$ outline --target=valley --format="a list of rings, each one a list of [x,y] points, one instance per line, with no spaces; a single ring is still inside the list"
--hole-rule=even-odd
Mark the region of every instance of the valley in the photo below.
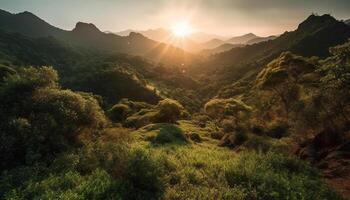
[[[186,48],[176,40],[168,41],[173,36],[170,30],[161,28],[142,31],[128,30],[120,32],[102,31],[93,23],[77,22],[73,30],[64,30],[52,25],[30,12],[13,13],[0,9],[0,199],[189,199],[231,199],[244,200],[317,199],[342,200],[350,197],[350,24],[327,14],[322,15],[312,14],[300,22],[296,29],[279,35],[261,36],[252,33],[231,37],[195,31],[176,39],[189,44]]]

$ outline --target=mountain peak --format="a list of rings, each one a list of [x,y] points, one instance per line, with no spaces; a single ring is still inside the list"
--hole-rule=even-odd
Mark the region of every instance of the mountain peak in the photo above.
[[[34,14],[28,11],[23,11],[25,12],[21,12],[16,15],[32,16],[36,16]]]
[[[244,36],[256,37],[258,36],[253,33],[247,33],[249,34],[245,34]]]
[[[87,32],[94,33],[101,32],[94,24],[90,23],[78,22],[73,30],[73,32],[85,32],[83,33]]]
[[[145,36],[140,33],[136,32],[130,32],[129,37],[136,38],[145,38]]]
[[[338,22],[335,18],[328,14],[325,14],[320,16],[313,14],[312,13],[309,17],[298,26],[298,29],[308,29],[310,28],[322,26]]]

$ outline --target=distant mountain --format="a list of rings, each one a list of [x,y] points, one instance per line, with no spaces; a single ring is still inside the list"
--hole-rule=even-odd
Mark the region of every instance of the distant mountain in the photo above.
[[[202,43],[201,45],[203,49],[201,52],[203,54],[214,54],[219,53],[230,50],[233,48],[238,47],[242,47],[246,45],[250,45],[258,43],[275,39],[277,36],[260,37],[255,35],[255,34],[250,33],[245,35],[232,38],[226,41],[218,39],[213,39],[205,43]]]
[[[143,36],[142,34],[132,32],[127,36],[119,36],[114,34],[101,32],[95,25],[81,22],[77,23],[75,28],[71,31],[62,30],[53,26],[31,13],[26,12],[14,14],[1,10],[0,13],[0,29],[1,29],[11,32],[16,32],[28,36],[38,38],[52,36],[71,45],[87,48],[97,51],[112,52],[124,53],[134,55],[138,55],[143,56],[157,62],[162,62],[174,64],[182,64],[189,61],[193,56],[185,52],[181,49],[173,46],[160,43]]]
[[[220,53],[231,50],[232,49],[238,47],[242,47],[246,45],[242,44],[237,44],[223,43],[225,44],[220,45],[217,47],[209,49],[205,49],[201,51],[201,54],[204,55],[208,55]]]
[[[139,33],[152,40],[172,45],[185,50],[185,51],[192,52],[197,52],[201,50],[202,50],[202,46],[198,43],[194,41],[193,41],[191,36],[189,36],[185,38],[178,38],[173,35],[172,31],[166,29],[160,28],[156,28],[158,29],[151,29],[143,31],[135,31],[131,30],[131,29],[115,33],[115,34],[120,35],[130,34],[130,32],[132,32]]]
[[[269,36],[267,37],[258,37],[250,40],[245,43],[248,45],[254,44],[267,41],[272,40],[277,38],[277,36]]]
[[[120,36],[127,36],[132,32],[139,32],[137,31],[132,29],[129,29],[125,30],[117,32],[112,32],[108,31],[105,33],[111,33],[116,34]]]
[[[219,47],[221,45],[225,44],[225,41],[218,39],[214,38],[216,39],[212,39],[209,41],[201,44],[204,49],[211,49]]]
[[[255,39],[259,37],[257,36],[256,35],[252,33],[250,33],[240,36],[233,37],[225,41],[226,43],[237,44],[245,44],[249,41],[253,39]]]
[[[228,39],[224,36],[213,34],[206,33],[202,32],[195,32],[193,33],[189,36],[194,42],[201,43],[207,42],[213,39],[226,40]]]
[[[349,25],[350,25],[350,19],[346,20],[344,22]]]
[[[195,32],[189,35],[185,38],[180,39],[175,37],[174,36],[171,30],[166,29],[162,28],[156,28],[158,29],[140,30],[134,30],[130,29],[114,33],[120,36],[125,36],[130,34],[130,32],[136,32],[141,34],[153,40],[170,44],[191,52],[197,52],[204,49],[208,49],[215,48],[225,43],[223,40],[227,39],[223,36],[205,33],[203,32]]]
[[[128,29],[123,31],[118,32],[114,33],[120,36],[128,36],[131,32],[139,33],[149,38],[150,39],[160,42],[166,42],[172,34],[173,33],[169,30],[167,30],[162,28],[158,28],[156,29],[152,29],[144,30],[144,31]]]
[[[310,15],[306,20],[301,23],[295,31],[286,32],[275,39],[255,44],[237,48],[234,48],[228,51],[213,56],[210,61],[207,61],[198,65],[201,71],[205,71],[204,68],[209,70],[207,73],[212,74],[210,70],[212,66],[218,66],[215,70],[219,73],[220,70],[228,79],[232,80],[239,77],[243,77],[245,73],[253,74],[259,70],[261,66],[265,65],[270,61],[278,56],[285,51],[290,51],[297,54],[308,57],[312,56],[325,57],[329,56],[329,48],[346,42],[350,36],[350,26],[346,25],[344,22],[338,21],[330,15],[321,15],[323,16]]]

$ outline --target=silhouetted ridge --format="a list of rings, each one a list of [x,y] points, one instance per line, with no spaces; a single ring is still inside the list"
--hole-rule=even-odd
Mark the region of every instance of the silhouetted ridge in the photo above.
[[[73,32],[80,33],[99,33],[101,32],[94,24],[90,23],[78,22],[73,30]]]
[[[145,38],[145,36],[140,33],[134,32],[130,32],[129,37],[132,38]]]
[[[325,26],[336,23],[339,23],[335,18],[328,14],[327,14],[320,16],[319,16],[312,14],[304,21],[300,24],[299,23],[298,29],[303,30],[307,30],[305,29],[311,30],[309,29],[317,28]]]
[[[349,25],[350,25],[350,19],[346,20],[344,22]]]
[[[256,37],[258,36],[252,33],[249,33],[244,36]]]
[[[6,16],[11,16],[12,14],[4,10],[0,9],[0,15],[1,17]]]

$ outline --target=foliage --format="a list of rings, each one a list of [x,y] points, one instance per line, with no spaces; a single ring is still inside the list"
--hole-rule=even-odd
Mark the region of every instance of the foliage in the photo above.
[[[42,68],[28,68],[20,69],[18,73],[7,78],[5,83],[0,88],[1,103],[0,110],[0,117],[1,143],[6,144],[1,147],[1,169],[5,169],[24,164],[31,164],[38,162],[52,161],[57,154],[79,143],[78,135],[84,130],[91,133],[103,127],[107,122],[103,113],[96,100],[92,97],[84,97],[78,94],[68,90],[62,90],[58,88],[56,71],[48,67]]]
[[[342,199],[340,196],[333,192],[322,183],[320,177],[307,165],[298,159],[291,156],[286,156],[282,154],[274,152],[263,153],[247,152],[239,155],[236,162],[232,164],[225,174],[226,180],[231,187],[240,187],[247,188],[249,192],[247,195],[246,199],[311,199]]]
[[[175,123],[177,120],[182,119],[188,118],[188,113],[181,104],[174,100],[170,99],[165,99],[161,101],[156,105],[149,109],[143,109],[127,118],[126,123],[127,126],[136,127],[138,128],[146,125],[152,123]]]
[[[152,144],[169,144],[167,143],[174,144],[182,144],[187,143],[187,139],[185,135],[184,131],[177,126],[172,124],[165,123],[162,123],[158,124],[151,124],[146,126],[139,130],[142,134],[146,134],[144,139],[151,141]]]
[[[146,84],[142,82],[134,72],[116,66],[114,67],[109,67],[109,69],[98,69],[96,70],[86,69],[82,77],[80,78],[76,78],[75,83],[69,83],[76,89],[82,91],[90,92],[103,96],[107,105],[112,105],[114,104],[123,98],[128,98],[135,101],[142,101],[154,104],[157,103],[160,98],[151,90],[147,88]]]
[[[278,121],[269,125],[268,129],[267,129],[265,134],[268,136],[275,138],[281,138],[287,136],[288,134],[289,125],[287,123],[279,121]]]
[[[3,65],[0,64],[0,83],[2,83],[7,76],[12,75],[16,73],[16,71],[10,67]]]
[[[151,159],[151,157],[142,150],[138,150],[134,152],[134,153],[129,162],[127,166],[127,170],[124,176],[126,182],[125,185],[126,190],[124,193],[124,198],[131,199],[160,199],[164,192],[165,186],[162,179],[163,174],[162,169],[158,162]]]
[[[170,99],[164,99],[158,103],[157,107],[159,110],[157,118],[157,122],[165,122],[172,123],[176,122],[176,120],[180,119],[185,113],[184,107],[181,104],[174,100]]]
[[[232,98],[228,99],[213,99],[206,103],[204,107],[205,112],[210,116],[216,118],[221,117],[225,115],[231,115],[235,116],[241,112],[248,112],[252,110],[252,108],[247,105],[243,102],[239,100]]]
[[[108,112],[109,118],[113,121],[118,122],[122,122],[126,119],[128,115],[131,111],[131,110],[127,105],[123,104],[115,104],[112,108],[108,110]]]

